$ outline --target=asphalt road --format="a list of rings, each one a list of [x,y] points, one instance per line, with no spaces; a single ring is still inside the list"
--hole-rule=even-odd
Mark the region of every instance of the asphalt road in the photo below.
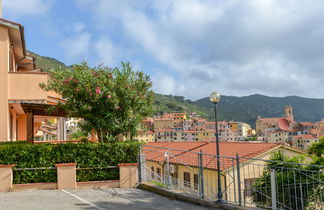
[[[74,210],[78,209],[91,210],[117,209],[122,210],[134,209],[157,210],[169,210],[173,209],[178,210],[198,210],[209,209],[204,207],[169,199],[143,190],[137,189],[109,188],[111,189],[86,189],[52,190],[40,190],[0,193],[0,210],[48,210],[46,209],[54,210]]]

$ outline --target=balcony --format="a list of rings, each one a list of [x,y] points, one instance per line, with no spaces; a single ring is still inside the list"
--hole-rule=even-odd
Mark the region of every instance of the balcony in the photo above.
[[[43,72],[9,72],[8,77],[8,82],[9,87],[8,92],[8,99],[11,100],[46,100],[47,98],[47,91],[42,90],[39,86],[40,83],[44,83],[47,84],[48,78],[48,74]]]

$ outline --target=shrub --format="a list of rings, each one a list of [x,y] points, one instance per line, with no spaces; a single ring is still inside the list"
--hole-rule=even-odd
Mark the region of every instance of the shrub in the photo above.
[[[78,164],[76,168],[92,168],[99,167],[116,166],[120,163],[125,163],[136,162],[139,143],[135,142],[129,142],[123,143],[120,142],[116,143],[84,143],[74,144],[70,143],[64,144],[39,144],[35,145],[31,144],[0,144],[0,164],[15,164],[17,168],[29,168],[52,167],[58,163],[70,163],[74,162]],[[14,184],[45,182],[56,182],[56,170],[25,170],[23,171],[14,171]],[[118,170],[114,169],[109,169],[105,170],[77,170],[77,181],[107,180],[112,179],[118,179]]]

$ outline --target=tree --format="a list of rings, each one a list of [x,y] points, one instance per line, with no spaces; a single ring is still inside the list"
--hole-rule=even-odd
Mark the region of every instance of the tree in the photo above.
[[[312,154],[316,155],[318,157],[322,157],[324,154],[324,137],[322,137],[321,139],[320,137],[319,143],[315,143],[311,145],[309,149],[309,153]]]
[[[323,198],[323,196],[320,192],[322,191],[322,184],[324,180],[324,176],[321,167],[316,167],[301,165],[304,158],[301,156],[297,156],[293,158],[289,158],[285,156],[280,151],[272,154],[270,160],[273,161],[268,162],[260,178],[258,178],[253,186],[252,197],[253,202],[262,207],[267,206],[271,206],[271,178],[270,170],[274,168],[275,172],[277,205],[283,209],[302,209],[307,206],[310,209],[316,209]]]
[[[96,132],[100,142],[107,141],[112,137],[115,141],[119,134],[134,136],[138,125],[145,116],[149,116],[152,112],[153,100],[154,95],[152,89],[152,84],[149,77],[142,72],[138,71],[133,71],[129,63],[121,63],[120,69],[117,67],[112,69],[104,66],[90,67],[85,61],[79,65],[73,65],[71,68],[63,70],[56,70],[50,71],[50,79],[48,84],[39,84],[43,89],[49,91],[54,91],[59,94],[65,101],[57,105],[62,108],[67,112],[69,117],[77,117],[85,119],[81,127],[90,133],[93,128]]]

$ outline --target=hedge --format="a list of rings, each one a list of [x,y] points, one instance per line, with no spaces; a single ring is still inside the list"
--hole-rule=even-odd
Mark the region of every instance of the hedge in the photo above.
[[[120,163],[128,163],[137,161],[137,156],[139,143],[135,142],[120,142],[116,143],[84,143],[74,144],[70,143],[64,144],[23,144],[19,143],[15,144],[0,144],[0,164],[15,164],[17,168],[29,168],[52,167],[57,163],[70,163],[74,162],[78,164],[76,168],[90,168],[99,167],[116,166]],[[46,182],[56,182],[56,169],[51,170],[41,170],[19,171],[14,171],[14,184]],[[77,181],[113,180],[114,179],[118,179],[119,174],[118,167],[117,169],[97,170],[77,170]]]

